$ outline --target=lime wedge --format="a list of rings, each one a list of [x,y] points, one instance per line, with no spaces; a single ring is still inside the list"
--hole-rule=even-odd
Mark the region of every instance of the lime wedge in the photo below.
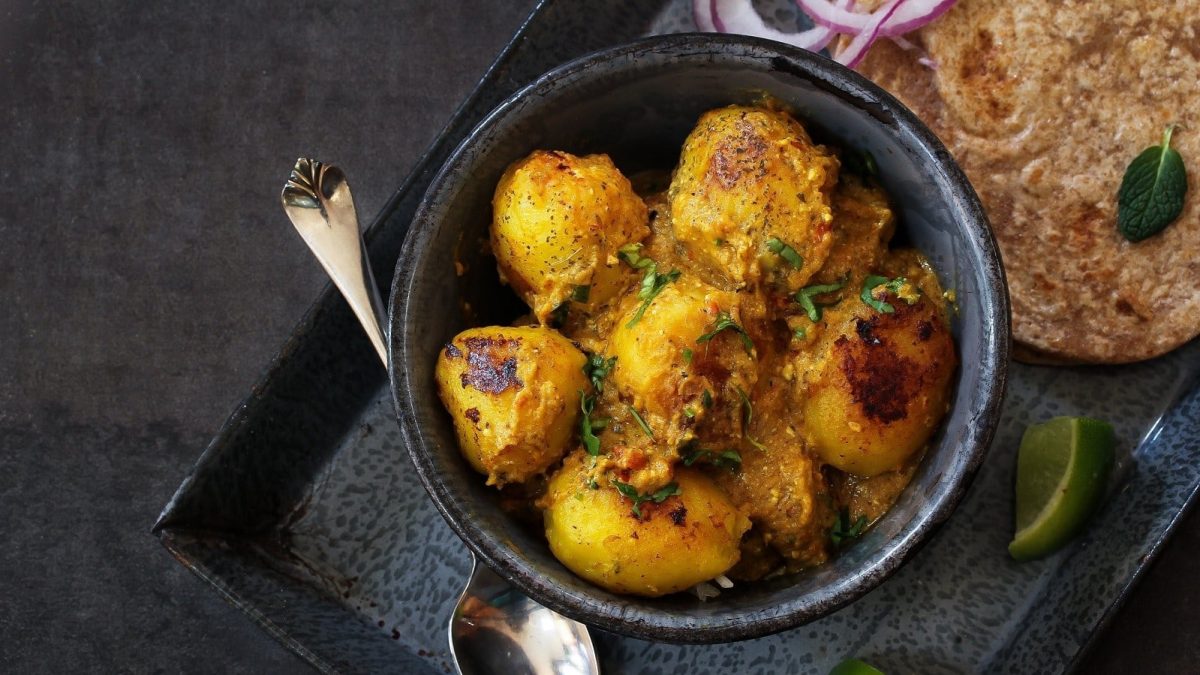
[[[847,659],[836,666],[830,671],[830,675],[883,675],[882,671],[858,659]]]
[[[1048,555],[1068,542],[1081,528],[1102,499],[1114,459],[1115,440],[1112,426],[1105,422],[1087,418],[1057,417],[1043,423],[1030,426],[1022,438],[1017,461],[1016,494],[1016,534],[1008,548],[1013,558],[1024,561]]]

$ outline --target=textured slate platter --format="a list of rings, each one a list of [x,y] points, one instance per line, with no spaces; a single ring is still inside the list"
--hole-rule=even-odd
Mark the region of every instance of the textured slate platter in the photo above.
[[[684,673],[823,673],[847,655],[867,658],[889,672],[1056,672],[1069,669],[1146,565],[1200,487],[1200,342],[1155,361],[1126,367],[1057,369],[1015,366],[997,439],[969,495],[943,530],[897,575],[860,601],[816,623],[775,636],[739,644],[677,647],[598,634],[605,672]],[[328,289],[313,306],[266,375],[205,452],[155,527],[170,552],[315,667],[325,672],[450,672],[445,626],[470,564],[465,548],[438,516],[412,472],[395,424],[382,370],[345,305]],[[690,1],[630,2],[583,9],[562,0],[543,1],[367,234],[377,277],[385,289],[409,220],[432,173],[469,128],[502,98],[554,65],[592,50],[645,34],[691,30]],[[1012,522],[1011,487],[1015,448],[1026,424],[1063,414],[1085,414],[1115,421],[1122,455],[1111,498],[1086,533],[1074,545],[1047,560],[1018,566],[1005,555]],[[759,3],[761,10],[782,27],[798,25],[791,3]]]

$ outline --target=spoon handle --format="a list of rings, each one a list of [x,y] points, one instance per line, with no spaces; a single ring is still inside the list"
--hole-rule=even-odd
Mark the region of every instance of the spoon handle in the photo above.
[[[361,235],[353,198],[344,173],[337,167],[306,158],[299,158],[281,194],[282,205],[294,226],[347,301],[362,325],[385,367],[387,363],[387,348],[382,326],[386,324],[386,312],[374,279]]]

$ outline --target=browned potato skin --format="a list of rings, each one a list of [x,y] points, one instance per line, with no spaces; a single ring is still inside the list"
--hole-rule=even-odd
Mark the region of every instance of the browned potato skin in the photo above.
[[[625,271],[616,254],[620,246],[643,239],[649,232],[647,207],[606,154],[580,157],[564,152],[538,150],[507,168],[494,193],[491,243],[501,275],[531,308],[540,322],[546,323],[550,314],[580,286],[590,286],[588,306],[598,306],[614,296],[624,285]]]
[[[641,503],[641,520],[631,513],[632,502],[618,492],[603,476],[593,476],[586,453],[576,451],[565,460],[562,468],[551,478],[546,496],[542,500],[546,537],[555,556],[575,574],[611,592],[653,597],[681,591],[728,571],[740,558],[739,541],[750,525],[749,520],[738,511],[712,480],[696,469],[677,468],[675,478],[681,492],[659,504]],[[597,489],[592,489],[588,481],[597,478]]]
[[[461,452],[476,470],[488,476],[488,485],[519,483],[546,470],[564,455],[578,422],[580,392],[590,387],[581,369],[587,357],[568,340],[551,329],[539,327],[484,327],[464,330],[440,351],[435,371],[439,394],[454,423]]]
[[[925,295],[912,306],[891,295],[886,299],[896,310],[892,313],[879,313],[863,305],[836,325],[822,357],[822,365],[816,370],[803,405],[804,421],[814,448],[824,461],[846,473],[869,477],[898,468],[926,443],[947,410],[950,380],[957,364],[951,333],[936,303]]]
[[[815,146],[801,125],[785,113],[762,108],[733,106],[706,112],[686,140],[669,192],[675,237],[713,284],[738,288],[765,282],[762,260],[773,266],[777,258],[764,247],[767,239],[775,236],[794,248],[805,259],[801,270],[788,269],[783,285],[798,289],[823,263],[833,242],[831,196],[838,172],[838,159],[821,146]]]

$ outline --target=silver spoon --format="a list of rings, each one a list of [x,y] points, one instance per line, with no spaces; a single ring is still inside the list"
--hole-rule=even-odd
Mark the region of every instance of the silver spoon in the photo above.
[[[484,565],[480,565],[472,551],[472,573],[451,617],[449,628],[451,654],[460,675],[484,675],[492,672],[507,675],[592,675],[601,672],[587,627],[544,607],[513,588]],[[281,194],[282,205],[292,223],[352,308],[386,368],[387,352],[382,325],[387,325],[385,308],[372,275],[351,192],[342,170],[308,158],[299,158]]]

